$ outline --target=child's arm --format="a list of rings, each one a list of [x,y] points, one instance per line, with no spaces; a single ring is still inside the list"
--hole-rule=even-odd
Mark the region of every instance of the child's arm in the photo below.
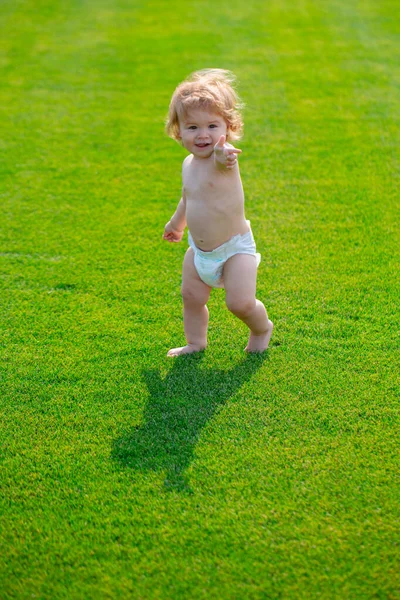
[[[226,137],[222,135],[214,148],[214,158],[215,166],[220,170],[229,169],[233,169],[237,163],[237,155],[243,151],[235,148],[232,144],[226,143]]]
[[[163,239],[164,239],[170,242],[180,242],[183,236],[183,233],[186,226],[186,198],[185,191],[183,190],[181,199],[174,214],[170,220],[166,225],[164,230]]]

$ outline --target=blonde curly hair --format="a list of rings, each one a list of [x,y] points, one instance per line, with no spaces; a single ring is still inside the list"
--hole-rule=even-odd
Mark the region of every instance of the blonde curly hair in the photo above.
[[[190,109],[201,109],[215,112],[221,115],[227,123],[227,139],[231,141],[240,139],[243,129],[243,121],[240,111],[244,106],[234,88],[236,78],[232,72],[222,69],[203,69],[193,73],[176,88],[171,100],[165,129],[167,134],[178,142],[181,138],[179,122]]]

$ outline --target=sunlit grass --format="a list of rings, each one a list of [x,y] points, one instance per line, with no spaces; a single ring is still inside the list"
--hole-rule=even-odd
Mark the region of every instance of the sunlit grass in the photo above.
[[[396,370],[398,339],[398,173],[399,95],[398,34],[394,2],[289,0],[237,2],[71,2],[2,2],[0,117],[1,186],[0,277],[3,333],[0,340],[2,470],[0,580],[1,598],[349,598],[395,598],[398,588],[398,374]],[[167,360],[167,349],[184,342],[179,291],[181,264],[186,245],[164,244],[161,233],[179,198],[182,149],[163,134],[163,123],[173,89],[190,71],[207,66],[230,68],[237,74],[246,109],[241,164],[248,213],[261,255],[258,292],[276,326],[271,346],[265,357],[244,357],[247,331],[225,308],[223,291],[214,291],[210,303],[210,347],[199,356]]]

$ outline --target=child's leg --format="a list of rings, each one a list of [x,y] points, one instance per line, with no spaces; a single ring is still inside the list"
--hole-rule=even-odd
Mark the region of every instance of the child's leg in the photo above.
[[[175,356],[201,351],[207,346],[208,312],[206,304],[209,298],[211,288],[204,283],[198,275],[194,265],[194,255],[193,250],[189,248],[185,256],[183,264],[182,295],[183,300],[184,328],[187,345],[183,347],[176,348],[169,350],[168,356]]]
[[[245,323],[250,328],[250,335],[248,344],[246,350],[250,352],[261,352],[267,349],[272,334],[273,324],[269,319],[264,306],[260,301],[255,298],[257,273],[257,264],[254,256],[246,254],[237,254],[230,258],[226,263],[224,267],[224,284],[226,292],[226,302],[228,309]]]

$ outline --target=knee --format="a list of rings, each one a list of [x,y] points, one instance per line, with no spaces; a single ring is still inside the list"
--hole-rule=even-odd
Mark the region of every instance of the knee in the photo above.
[[[251,298],[250,299],[246,298],[242,299],[238,298],[226,298],[226,305],[230,312],[241,318],[249,316],[254,309],[256,304],[255,299]]]
[[[182,287],[181,292],[183,303],[187,306],[200,306],[206,304],[206,300],[202,301],[205,300],[199,296],[193,289],[183,286]]]

